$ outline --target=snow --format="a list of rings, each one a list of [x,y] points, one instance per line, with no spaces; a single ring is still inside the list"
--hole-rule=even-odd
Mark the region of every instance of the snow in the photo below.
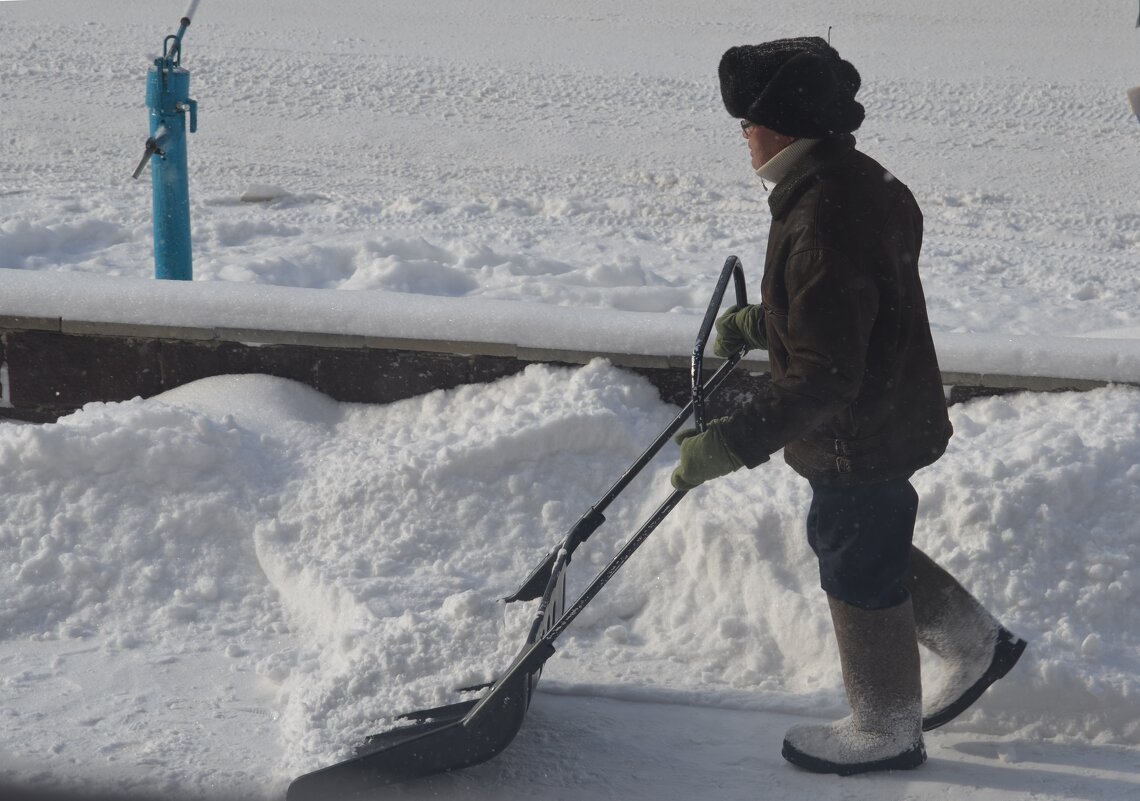
[[[0,488],[5,498],[3,635],[5,767],[15,777],[106,780],[115,786],[150,790],[276,792],[292,774],[329,762],[398,712],[453,701],[452,689],[489,680],[509,662],[527,630],[529,605],[499,604],[551,544],[598,498],[674,414],[648,383],[599,361],[580,369],[537,366],[495,384],[441,391],[387,406],[339,404],[302,385],[262,375],[209,378],[148,400],[92,405],[53,424],[0,426]],[[1055,751],[1077,760],[1137,759],[1140,649],[1131,609],[1137,592],[1134,517],[1140,490],[1140,392],[1125,387],[1083,393],[992,398],[954,407],[957,435],[947,457],[915,478],[923,499],[917,540],[1033,644],[1019,668],[950,732],[927,736],[936,760],[1018,753],[1030,764]],[[645,752],[659,750],[635,775],[669,764],[691,713],[719,740],[718,719],[742,734],[737,780],[709,768],[701,782],[749,782],[778,768],[778,750],[750,744],[767,719],[840,714],[843,702],[825,604],[802,532],[808,489],[786,466],[775,464],[718,481],[683,503],[564,635],[519,743],[540,740],[450,783],[490,795],[516,792],[561,770],[571,797],[591,797],[593,736],[600,697],[638,704],[607,709],[602,717],[635,742],[633,753],[608,757],[626,770]],[[573,564],[573,594],[664,496],[676,449],[668,448],[626,492]],[[566,748],[565,762],[527,769],[536,748]],[[650,787],[669,787],[668,770]]]
[[[755,276],[766,236],[767,198],[747,166],[740,130],[724,112],[715,80],[715,63],[727,45],[772,36],[832,30],[833,41],[861,69],[868,119],[858,134],[863,147],[915,191],[926,215],[925,280],[936,330],[1032,335],[1134,330],[1140,220],[1134,197],[1137,128],[1125,92],[1136,83],[1136,33],[1115,1],[1010,3],[869,2],[838,8],[812,0],[757,21],[753,5],[730,1],[712,9],[690,0],[612,4],[588,0],[573,5],[504,0],[487,7],[446,0],[425,0],[401,8],[343,0],[335,14],[315,12],[311,0],[203,6],[183,41],[192,94],[199,102],[199,131],[189,136],[196,276],[204,280],[535,301],[552,305],[660,312],[703,310],[709,284],[726,255],[736,251]],[[4,116],[0,121],[0,268],[152,276],[149,182],[129,179],[147,139],[144,71],[177,17],[145,1],[3,3]],[[267,187],[289,193],[265,203],[241,203]]]
[[[0,312],[35,317],[458,339],[624,352],[685,353],[724,256],[738,252],[756,285],[767,223],[766,200],[716,94],[715,61],[729,44],[824,31],[864,75],[862,145],[915,191],[927,217],[923,277],[944,368],[1137,381],[1140,216],[1135,202],[1136,128],[1125,93],[1138,69],[1130,10],[1109,2],[799,3],[761,14],[753,4],[533,2],[381,4],[342,0],[333,14],[306,0],[203,5],[184,41],[201,127],[190,139],[196,278],[189,286],[153,283],[148,185],[129,180],[145,139],[144,69],[183,9],[127,0],[0,3]],[[524,638],[531,606],[498,603],[676,414],[645,381],[599,360],[577,370],[534,365],[518,376],[378,407],[337,403],[301,385],[265,376],[212,377],[150,399],[89,406],[50,425],[0,424],[0,781],[42,788],[91,786],[160,796],[279,798],[290,777],[341,757],[395,713],[454,700],[450,690],[491,679]],[[912,773],[842,780],[801,774],[778,757],[781,734],[792,723],[844,714],[828,614],[803,533],[809,487],[779,461],[721,479],[688,497],[561,638],[523,732],[506,752],[485,766],[394,791],[407,798],[847,798],[1118,799],[1140,792],[1140,635],[1134,621],[1140,499],[1140,389],[1117,385],[1089,392],[988,398],[953,407],[956,435],[945,458],[915,477],[922,499],[916,540],[1032,645],[1020,665],[961,720],[926,737],[931,763]],[[573,594],[664,496],[677,449],[669,445],[622,496],[571,565]]]
[[[0,269],[0,314],[16,317],[179,330],[201,329],[196,336],[211,336],[213,330],[273,333],[284,331],[361,338],[485,343],[586,353],[689,357],[703,314],[668,314],[557,306],[492,299],[421,296],[411,305],[401,293],[353,292],[332,293],[319,289],[210,282],[158,282],[152,279],[74,274],[62,282],[55,272]],[[985,374],[993,376],[1040,376],[1140,384],[1140,338],[1129,337],[1129,331],[1117,331],[1111,336],[1064,337],[1056,335],[1024,336],[943,332],[935,335],[941,367],[945,373]]]

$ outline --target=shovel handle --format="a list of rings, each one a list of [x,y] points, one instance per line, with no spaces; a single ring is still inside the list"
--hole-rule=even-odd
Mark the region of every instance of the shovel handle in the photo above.
[[[747,298],[742,264],[736,256],[730,256],[726,261],[705,314],[693,352],[692,374],[694,382],[691,401],[679,412],[671,423],[595,505],[580,519],[560,543],[552,549],[538,566],[534,569],[515,593],[503,599],[506,603],[531,600],[545,595],[544,588],[548,589],[558,555],[563,548],[567,553],[567,561],[581,542],[585,541],[605,520],[604,511],[684,424],[691,414],[696,414],[698,428],[704,429],[704,399],[712,395],[731,372],[745,352],[743,348],[728,358],[706,384],[703,380],[703,352],[716,320],[730,276],[735,279],[736,305],[746,305]]]
[[[730,276],[734,279],[736,306],[743,306],[747,304],[747,295],[742,264],[737,256],[733,255],[728,257],[721,272],[697,336],[692,355],[691,372],[693,411],[695,426],[699,431],[704,431],[707,424],[705,417],[705,401],[706,395],[703,377],[703,355],[717,318]],[[745,349],[742,349],[738,356],[742,356]]]
[[[737,256],[729,256],[724,265],[698,334],[692,360],[692,400],[612,488],[607,495],[580,520],[566,537],[531,574],[517,592],[504,600],[510,602],[543,597],[526,642],[507,671],[461,720],[461,727],[472,730],[494,710],[527,673],[527,704],[543,664],[554,652],[553,644],[556,639],[649,536],[686,494],[686,490],[675,490],[619,551],[607,567],[597,574],[573,604],[560,613],[558,607],[565,599],[564,572],[573,550],[604,522],[603,509],[617,496],[692,414],[696,416],[698,428],[704,430],[704,397],[718,388],[747,351],[746,346],[730,355],[705,386],[703,379],[703,352],[716,320],[730,276],[735,279],[736,304],[741,306],[747,303],[743,269]]]

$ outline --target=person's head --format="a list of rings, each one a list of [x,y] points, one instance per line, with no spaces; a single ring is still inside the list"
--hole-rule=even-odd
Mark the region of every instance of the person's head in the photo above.
[[[777,132],[765,126],[746,119],[741,119],[741,126],[744,138],[747,140],[751,157],[751,162],[753,169],[758,170],[772,158],[799,137],[789,136]]]
[[[864,117],[864,107],[854,99],[860,85],[860,76],[852,64],[840,58],[836,50],[819,37],[801,37],[730,48],[721,58],[718,70],[722,97],[729,114],[740,119],[753,157],[753,166],[757,168],[793,141],[800,138],[821,138],[838,133],[851,133],[860,126]]]

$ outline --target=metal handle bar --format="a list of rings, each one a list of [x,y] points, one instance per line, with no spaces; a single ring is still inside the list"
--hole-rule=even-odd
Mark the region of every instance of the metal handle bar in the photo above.
[[[687,418],[690,412],[703,412],[704,395],[714,392],[744,355],[746,346],[731,355],[706,385],[702,381],[703,350],[712,329],[730,275],[736,275],[736,295],[738,305],[745,305],[746,299],[742,267],[738,259],[733,255],[727,260],[699,333],[693,355],[693,398],[648,450],[615,486],[602,502],[583,517],[566,538],[531,575],[517,593],[506,601],[537,598],[537,585],[544,586],[539,607],[526,642],[505,673],[462,719],[461,725],[466,728],[475,727],[521,674],[535,675],[554,652],[554,642],[684,497],[688,490],[674,490],[619,551],[607,566],[599,572],[577,599],[545,631],[541,628],[560,576],[569,560],[570,552],[605,520],[600,511],[629,481],[630,473],[640,470]]]
[[[736,306],[743,306],[747,304],[747,297],[742,264],[737,256],[733,255],[726,260],[700,328],[693,350],[691,365],[691,376],[694,420],[696,428],[703,432],[706,426],[704,402],[705,394],[703,379],[703,354],[719,312],[729,277],[733,276],[735,283]]]
[[[599,501],[582,516],[563,539],[531,573],[516,592],[503,600],[507,602],[530,600],[543,596],[560,552],[565,551],[565,561],[568,561],[574,550],[605,522],[604,510],[632,481],[682,426],[691,414],[697,414],[698,429],[704,430],[704,400],[716,390],[743,356],[744,349],[730,357],[705,385],[703,381],[703,353],[715,323],[730,276],[735,280],[736,305],[746,305],[747,299],[743,269],[739,259],[734,255],[726,259],[701,325],[693,352],[691,369],[692,387],[692,398],[667,427],[614,484]]]

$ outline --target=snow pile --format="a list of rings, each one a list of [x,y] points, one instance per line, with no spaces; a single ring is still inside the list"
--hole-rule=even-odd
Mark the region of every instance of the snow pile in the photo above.
[[[1140,586],[1136,513],[1140,488],[1140,392],[1117,387],[1080,395],[1031,395],[983,400],[954,408],[952,416],[957,433],[947,457],[915,482],[924,496],[919,544],[957,575],[1015,629],[1031,640],[1028,682],[1008,682],[996,689],[971,722],[986,730],[1022,725],[1038,736],[1058,732],[1099,741],[1140,742],[1140,711],[1136,699],[1140,637],[1131,612]]]
[[[152,400],[93,405],[50,426],[0,426],[0,489],[11,511],[0,525],[4,641],[0,656],[25,641],[94,648],[107,668],[155,653],[219,676],[248,673],[242,686],[273,712],[283,756],[234,768],[244,785],[278,787],[290,776],[347,754],[360,737],[385,726],[399,712],[455,700],[453,689],[489,680],[508,663],[525,636],[531,604],[497,604],[638,455],[675,413],[645,381],[598,361],[578,370],[537,366],[491,385],[462,387],[382,407],[338,404],[293,382],[261,376],[208,378]],[[1140,493],[1140,390],[1111,388],[1088,393],[987,398],[953,408],[956,436],[947,457],[915,478],[923,497],[917,540],[1032,645],[1021,665],[956,726],[964,730],[1140,744],[1140,643],[1129,612],[1136,594],[1134,516]],[[802,529],[810,489],[779,461],[714,482],[689,496],[564,635],[543,679],[548,691],[828,715],[844,704],[827,610]],[[665,496],[676,449],[670,445],[608,510],[609,522],[584,545],[572,565],[572,595]],[[38,722],[13,700],[8,719],[18,722],[23,753],[63,776],[92,768],[43,754],[56,729],[50,719]],[[68,669],[19,675],[19,695],[34,698]],[[182,742],[179,763],[210,747],[208,732]],[[169,722],[158,713],[137,725],[162,728]]]
[[[6,566],[0,628],[5,637],[83,638],[97,635],[122,648],[163,640],[184,628],[218,634],[217,620],[239,615],[243,625],[255,630],[272,624],[276,615],[261,602],[265,585],[248,537],[234,537],[265,512],[257,495],[263,449],[235,426],[152,403],[134,402],[110,406],[94,405],[52,427],[5,426],[0,447],[6,514],[1,532]]]

